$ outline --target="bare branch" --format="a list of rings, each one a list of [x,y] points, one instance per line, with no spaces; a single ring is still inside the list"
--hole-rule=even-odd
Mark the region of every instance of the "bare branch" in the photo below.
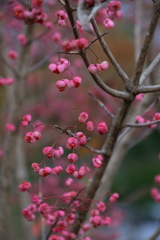
[[[112,54],[108,46],[104,40],[104,38],[100,36],[102,36],[102,34],[99,29],[94,18],[91,22],[92,24],[96,34],[99,39],[99,41],[105,53],[113,65],[118,74],[124,82],[128,82],[129,80],[129,78],[120,66]]]
[[[149,49],[154,33],[159,19],[160,13],[160,0],[159,0],[155,3],[154,8],[154,9],[150,24],[149,23],[149,28],[148,28],[144,42],[142,47],[140,55],[136,64],[136,65],[132,79],[132,82],[137,85],[139,84],[139,82],[143,69],[144,65]]]
[[[147,78],[151,73],[160,61],[160,51],[152,62],[147,68],[142,75],[140,79],[140,84],[142,84]]]
[[[146,86],[139,86],[136,91],[138,93],[144,93],[155,92],[159,92],[160,90],[160,84],[156,85]]]
[[[139,127],[137,128],[142,127],[149,126],[155,124],[160,123],[160,120],[155,120],[157,121],[152,121],[148,123],[139,124],[133,123],[129,123],[122,126],[122,128],[129,127]]]
[[[97,102],[99,106],[103,108],[113,119],[114,117],[114,116],[108,109],[104,104],[105,103],[103,103],[94,95],[89,91],[88,90],[88,94]]]
[[[160,225],[155,232],[153,234],[148,240],[156,240],[159,235],[160,235]]]

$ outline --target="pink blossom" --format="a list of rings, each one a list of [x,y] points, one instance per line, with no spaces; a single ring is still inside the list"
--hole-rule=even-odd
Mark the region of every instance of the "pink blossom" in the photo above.
[[[137,95],[136,98],[137,101],[142,101],[144,97],[144,94],[141,93]]]
[[[92,223],[94,228],[95,228],[102,224],[102,220],[101,216],[95,216],[90,218],[90,223]]]
[[[113,28],[115,26],[114,22],[110,19],[105,19],[103,23],[103,24],[107,30],[108,29]]]
[[[64,91],[67,85],[67,83],[63,80],[58,80],[56,83],[56,87],[58,88],[60,92]]]
[[[101,122],[103,123],[99,123],[98,126],[98,132],[102,135],[108,132],[108,130],[107,126],[105,122]]]
[[[92,121],[88,121],[87,124],[87,129],[88,131],[92,131],[94,129],[93,124],[93,122]]]
[[[154,179],[154,182],[158,184],[160,184],[160,175],[156,175]]]
[[[72,182],[73,184],[73,179],[71,178],[67,178],[69,179],[66,179],[65,183],[67,186],[71,186]]]
[[[29,143],[33,143],[37,140],[33,137],[33,132],[27,132],[25,136],[25,141]]]
[[[38,131],[34,131],[32,135],[32,137],[33,137],[37,140],[39,140],[41,137],[42,136],[40,132]]]
[[[52,169],[52,172],[54,175],[58,175],[62,170],[63,172],[63,168],[61,166],[57,166]]]
[[[113,193],[110,198],[110,200],[109,198],[110,202],[114,202],[118,199],[116,198],[119,198],[119,194],[117,193]]]
[[[24,121],[30,122],[32,118],[33,117],[29,114],[25,115],[22,119]]]
[[[76,149],[79,145],[79,143],[77,139],[73,137],[69,137],[71,138],[68,138],[66,145],[67,148],[70,149]]]
[[[109,10],[115,12],[121,9],[122,6],[120,1],[114,1],[110,2],[107,6]]]
[[[101,202],[100,201],[97,205],[97,207],[100,212],[104,212],[106,210],[106,206],[105,203]]]
[[[105,226],[108,226],[110,224],[111,220],[111,218],[110,217],[106,217],[102,220],[102,224]]]
[[[25,35],[23,34],[19,34],[17,38],[19,41],[21,46],[22,46],[26,45],[27,41],[27,39]]]
[[[71,174],[72,175],[76,169],[76,166],[74,165],[68,165],[66,169],[66,173],[69,174]]]
[[[39,172],[40,168],[38,163],[32,163],[32,165],[31,166],[34,171],[35,172]]]
[[[46,147],[42,149],[42,153],[48,157],[48,158],[52,158],[52,157],[54,154],[54,149],[51,147]]]
[[[92,73],[92,74],[96,74],[97,72],[97,66],[94,64],[90,64],[88,67],[88,71]]]
[[[8,56],[12,59],[16,59],[18,57],[18,53],[16,51],[12,50],[11,49],[8,53]]]
[[[11,132],[15,131],[16,127],[14,124],[10,123],[6,123],[5,125],[5,129]]]
[[[88,115],[86,112],[82,112],[82,114],[81,112],[78,118],[78,122],[79,121],[83,123],[87,120],[89,116]]]
[[[67,158],[70,162],[76,162],[78,159],[78,155],[74,153],[72,153],[68,155]]]
[[[25,181],[19,185],[19,190],[23,192],[26,191],[27,191],[31,188],[31,184],[32,183]]]
[[[58,158],[60,158],[64,153],[64,151],[62,147],[57,147],[54,152],[55,156]]]
[[[53,170],[49,167],[44,167],[46,168],[43,168],[39,170],[39,174],[44,177],[45,177],[51,173],[52,171]]]

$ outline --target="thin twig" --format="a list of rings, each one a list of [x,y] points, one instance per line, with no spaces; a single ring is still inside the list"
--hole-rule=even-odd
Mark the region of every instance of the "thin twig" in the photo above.
[[[113,119],[114,117],[114,116],[108,109],[104,104],[105,103],[103,103],[94,95],[89,91],[88,90],[88,94],[97,102],[99,106],[103,108]]]
[[[160,120],[155,120],[157,121],[152,121],[148,123],[139,124],[133,123],[129,123],[122,126],[121,128],[130,127],[139,127],[137,128],[141,127],[150,126],[151,125],[160,123]]]
[[[157,55],[151,63],[146,69],[143,73],[140,79],[140,84],[142,84],[152,72],[156,66],[157,66],[160,61],[160,53],[157,54]]]
[[[120,66],[112,54],[108,46],[104,40],[104,38],[100,36],[102,35],[102,34],[99,29],[96,23],[95,19],[92,19],[91,23],[92,23],[94,29],[97,36],[98,38],[99,36],[99,41],[105,53],[111,62],[113,66],[117,72],[119,76],[120,76],[124,83],[126,83],[131,80],[129,78]]]

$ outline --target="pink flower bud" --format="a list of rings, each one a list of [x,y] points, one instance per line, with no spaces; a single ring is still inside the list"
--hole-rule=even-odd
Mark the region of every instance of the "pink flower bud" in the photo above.
[[[94,64],[90,64],[88,67],[88,71],[92,73],[92,74],[96,74],[97,72],[97,66]]]
[[[105,203],[101,202],[100,201],[97,205],[97,207],[100,212],[104,212],[106,210],[106,206]]]
[[[92,131],[94,129],[93,124],[93,122],[92,121],[88,121],[87,124],[87,130]]]
[[[42,136],[40,132],[38,131],[34,131],[32,135],[32,137],[36,139],[37,140],[39,140],[41,137]]]
[[[55,149],[54,153],[57,158],[60,158],[64,153],[64,151],[62,147],[59,147]]]
[[[104,217],[106,218],[102,220],[102,224],[105,226],[108,226],[110,224],[111,220],[111,218],[109,217]]]
[[[88,40],[84,38],[80,38],[79,40],[78,38],[78,44],[77,42],[78,48],[79,49],[86,48],[88,45]]]
[[[5,125],[5,129],[11,132],[15,131],[16,127],[14,124],[10,123],[6,123]]]
[[[54,33],[53,37],[52,35],[52,40],[56,42],[58,42],[61,38],[61,34],[57,32],[58,33]]]
[[[58,88],[60,92],[64,91],[67,85],[65,81],[63,80],[58,80],[56,83],[56,87]]]
[[[32,136],[33,134],[33,132],[27,132],[25,136],[25,141],[29,143],[33,143],[37,140]]]
[[[51,147],[46,147],[42,149],[42,153],[48,157],[48,158],[52,158],[52,157],[54,154],[54,149]]]
[[[98,126],[98,132],[102,135],[108,132],[108,129],[105,122],[101,122],[103,123],[99,123]]]
[[[52,171],[53,170],[49,167],[44,167],[46,168],[43,168],[39,170],[39,174],[44,177],[45,177],[51,173]]]
[[[28,191],[31,187],[31,183],[26,181],[22,183],[19,185],[19,190],[23,192],[26,191]]]
[[[77,139],[73,137],[69,137],[71,138],[68,138],[66,145],[67,148],[70,149],[76,149],[79,145],[79,143]]]
[[[22,119],[24,121],[30,122],[32,118],[33,117],[29,114],[25,115]]]
[[[65,182],[65,183],[67,186],[71,186],[72,182],[73,184],[73,179],[72,178],[68,178]]]
[[[40,168],[38,163],[33,163],[31,166],[34,171],[35,172],[39,172]]]
[[[54,214],[58,217],[64,217],[65,216],[65,212],[61,210],[59,210]]]
[[[77,89],[80,85],[82,81],[82,78],[77,76],[76,76],[72,79],[73,81],[75,86]]]
[[[24,127],[28,126],[28,121],[21,121],[21,125]]]
[[[103,23],[104,27],[107,29],[113,28],[115,26],[114,22],[110,19],[105,19]]]
[[[103,70],[108,69],[109,65],[110,64],[106,61],[103,61],[100,65],[101,69]]]
[[[76,169],[76,166],[74,165],[68,165],[66,169],[66,173],[69,174],[71,174],[72,175]]]
[[[74,153],[72,153],[68,155],[67,159],[71,162],[76,162],[78,159],[78,155]]]
[[[114,1],[110,2],[107,6],[109,10],[115,12],[121,9],[122,6],[120,1]]]
[[[58,175],[62,170],[63,172],[63,168],[61,166],[57,166],[52,169],[52,172],[54,175]]]
[[[82,112],[82,114],[81,112],[78,118],[78,122],[79,121],[83,123],[87,120],[89,116],[88,115],[86,112]]]
[[[66,25],[66,21],[61,19],[58,20],[58,25],[61,26],[65,26]]]
[[[154,182],[158,184],[160,184],[160,175],[156,175],[154,179]]]
[[[22,46],[26,45],[27,41],[26,36],[23,34],[19,34],[17,38],[19,41],[21,46]]]
[[[109,198],[110,202],[114,202],[118,199],[116,198],[119,198],[119,194],[117,193],[113,193],[110,198],[110,200]]]

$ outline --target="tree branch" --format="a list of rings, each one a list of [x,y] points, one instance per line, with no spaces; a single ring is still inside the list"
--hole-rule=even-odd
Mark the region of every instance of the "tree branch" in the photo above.
[[[160,90],[160,84],[156,85],[146,86],[139,86],[136,90],[137,94],[140,93],[144,93],[155,92],[159,92]]]
[[[140,55],[136,64],[132,79],[132,82],[136,85],[140,84],[139,83],[140,78],[143,70],[144,65],[149,49],[151,43],[156,27],[157,26],[160,14],[160,0],[158,0],[155,4],[154,6],[153,13],[149,27],[147,31],[145,39],[142,47]]]
[[[157,65],[160,61],[160,51],[152,62],[147,68],[142,75],[140,79],[140,84],[142,84],[152,72]]]

